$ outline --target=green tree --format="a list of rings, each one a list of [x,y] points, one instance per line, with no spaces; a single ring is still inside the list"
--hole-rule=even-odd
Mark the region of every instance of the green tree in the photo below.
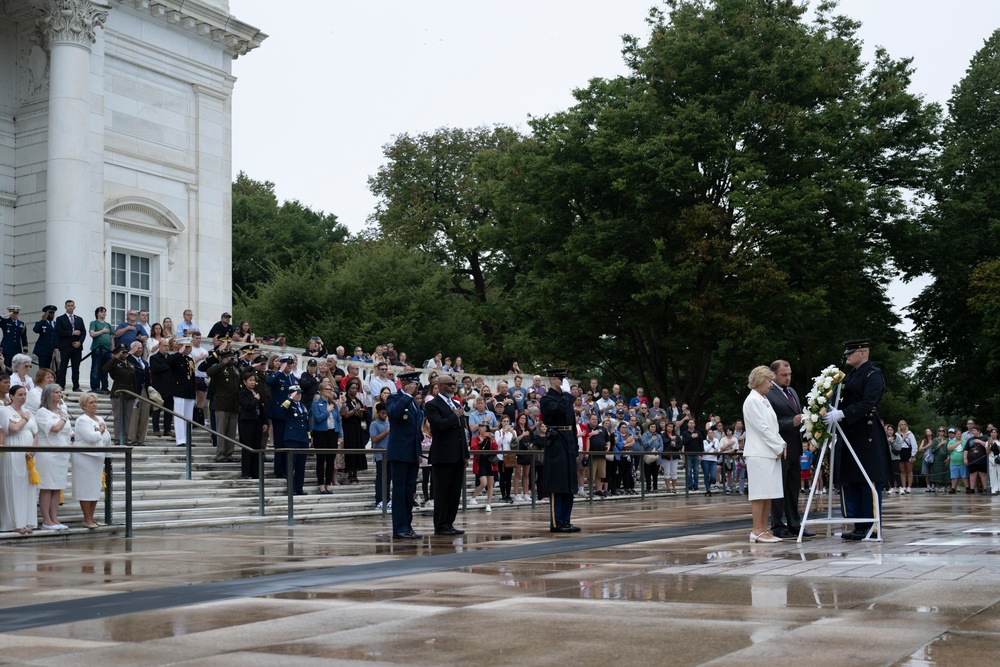
[[[989,38],[973,58],[964,78],[954,87],[943,132],[937,186],[930,193],[934,200],[924,219],[924,226],[905,243],[910,277],[927,272],[933,279],[910,306],[928,360],[923,375],[930,379],[943,412],[992,420],[1000,411],[1000,388],[995,381],[1000,365],[1000,261],[1000,219],[995,202],[1000,201],[1000,89],[1000,29]]]
[[[473,313],[466,300],[450,290],[451,274],[425,253],[386,241],[374,242],[356,240],[334,248],[318,261],[276,268],[273,278],[260,288],[255,298],[238,301],[236,315],[249,319],[260,331],[284,331],[292,344],[303,345],[312,335],[320,335],[331,350],[338,345],[351,346],[360,345],[369,351],[381,343],[392,342],[417,366],[445,344],[474,358],[483,347]]]
[[[313,211],[296,200],[286,201],[279,206],[272,182],[255,181],[241,171],[233,184],[232,214],[233,262],[233,288],[236,295],[246,294],[251,297],[274,276],[276,267],[285,267],[303,262],[310,263],[322,257],[329,245],[346,241],[348,234],[346,227],[337,222],[336,215]]]
[[[523,166],[520,193],[542,222],[513,221],[513,264],[528,267],[521,297],[541,314],[534,330],[547,346],[539,356],[605,368],[612,376],[631,377],[661,395],[677,395],[697,406],[738,411],[748,369],[779,356],[790,359],[803,389],[820,369],[838,359],[843,339],[873,335],[884,349],[898,344],[897,322],[885,293],[891,267],[888,251],[892,238],[911,223],[902,191],[921,186],[929,175],[922,166],[934,137],[938,111],[908,91],[911,66],[880,51],[869,68],[861,61],[855,23],[820,6],[814,25],[803,21],[804,8],[785,0],[675,1],[668,16],[652,10],[649,42],[627,39],[625,53],[631,75],[611,80],[596,79],[576,94],[577,104],[569,110],[532,121],[534,137],[513,152]]]

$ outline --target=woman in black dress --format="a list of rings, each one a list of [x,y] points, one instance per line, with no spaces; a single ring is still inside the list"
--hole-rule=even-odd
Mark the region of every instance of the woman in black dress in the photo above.
[[[252,369],[243,372],[241,377],[242,385],[238,395],[239,407],[238,427],[240,444],[259,451],[263,446],[263,438],[269,423],[266,414],[266,408],[257,389],[257,375]],[[259,479],[259,455],[241,448],[241,474],[244,479]]]
[[[362,449],[364,445],[363,431],[366,427],[364,423],[364,402],[357,396],[361,385],[359,379],[351,378],[346,385],[346,400],[341,409],[341,415],[345,450]],[[365,454],[357,453],[346,453],[345,458],[345,465],[348,476],[348,484],[358,484],[357,472],[367,470],[367,460]]]

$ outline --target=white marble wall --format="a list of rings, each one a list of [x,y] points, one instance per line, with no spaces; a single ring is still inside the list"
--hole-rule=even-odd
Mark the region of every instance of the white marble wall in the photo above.
[[[167,15],[128,1],[114,2],[91,50],[89,87],[90,123],[86,131],[91,177],[84,205],[89,230],[77,293],[59,297],[76,299],[79,313],[89,321],[96,305],[110,305],[110,251],[133,252],[153,257],[154,302],[151,308],[154,321],[168,315],[179,321],[184,308],[194,309],[196,321],[208,326],[231,307],[231,133],[232,57],[261,43],[255,29],[233,20],[211,27],[202,23],[229,11],[229,0],[193,0],[183,3],[166,0]],[[45,62],[35,47],[33,16],[16,2],[0,6],[0,256],[2,260],[2,306],[17,300],[31,321],[43,305],[56,297],[45,290],[48,90]],[[193,19],[185,18],[185,8],[191,8]]]

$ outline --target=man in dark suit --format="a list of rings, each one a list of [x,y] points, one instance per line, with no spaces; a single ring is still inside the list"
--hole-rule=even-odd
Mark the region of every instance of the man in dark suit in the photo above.
[[[792,371],[789,362],[782,360],[776,360],[769,366],[775,376],[767,397],[777,417],[780,436],[786,445],[786,455],[782,462],[783,497],[772,500],[770,522],[773,534],[783,539],[797,539],[801,524],[801,517],[799,511],[799,497],[801,478],[799,460],[803,450],[802,437],[800,428],[802,417],[802,406],[796,391],[791,387]],[[815,537],[815,533],[806,530],[802,531],[803,538]]]
[[[392,487],[392,520],[394,537],[404,539],[418,539],[422,536],[412,529],[412,515],[423,435],[421,430],[424,414],[414,397],[420,386],[420,372],[399,373],[402,388],[387,398],[386,407],[389,423],[388,445],[386,451]]]
[[[102,370],[110,375],[113,382],[111,393],[111,405],[113,421],[113,443],[118,444],[131,444],[128,440],[129,426],[131,422],[134,409],[135,399],[121,393],[123,390],[132,391],[136,389],[135,367],[127,361],[128,349],[125,345],[118,345],[113,351],[111,359],[106,362]]]
[[[842,382],[843,387],[839,406],[827,412],[823,420],[831,430],[837,422],[875,488],[881,517],[882,485],[890,479],[890,454],[885,432],[877,409],[885,389],[885,382],[881,371],[869,361],[870,341],[866,339],[845,341],[845,360],[853,369]],[[841,534],[843,539],[859,541],[866,538],[873,524],[874,512],[873,495],[861,469],[847,450],[843,437],[839,438],[836,447],[836,483],[841,489],[844,516],[863,520],[855,522],[854,531]]]
[[[425,404],[425,412],[431,429],[432,439],[429,455],[432,472],[434,503],[434,527],[436,535],[459,535],[465,533],[453,526],[458,511],[462,487],[469,456],[469,448],[463,423],[464,411],[461,405],[454,402],[453,398],[457,390],[457,381],[449,375],[442,375],[434,380],[440,390],[438,396]]]
[[[84,320],[75,314],[75,302],[69,299],[65,303],[66,312],[54,320],[60,355],[60,363],[57,372],[57,383],[66,390],[66,375],[69,365],[73,364],[72,377],[73,392],[81,392],[79,379],[82,356],[82,347],[87,335]]]
[[[54,320],[57,309],[56,305],[46,305],[43,309],[42,318],[34,325],[33,330],[38,336],[33,351],[37,358],[39,368],[51,368],[53,354],[58,347],[58,339],[55,329]]]

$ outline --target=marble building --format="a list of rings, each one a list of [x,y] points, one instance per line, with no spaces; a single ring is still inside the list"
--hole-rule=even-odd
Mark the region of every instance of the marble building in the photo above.
[[[207,326],[231,306],[231,138],[232,60],[259,46],[267,36],[230,15],[230,0],[0,0],[0,254],[2,261],[2,306],[17,302],[30,326],[45,304],[75,299],[78,313],[89,322],[97,305],[108,307],[110,323],[122,322],[126,308],[148,308],[153,322],[168,314],[177,322],[186,307],[195,311],[195,321]]]

